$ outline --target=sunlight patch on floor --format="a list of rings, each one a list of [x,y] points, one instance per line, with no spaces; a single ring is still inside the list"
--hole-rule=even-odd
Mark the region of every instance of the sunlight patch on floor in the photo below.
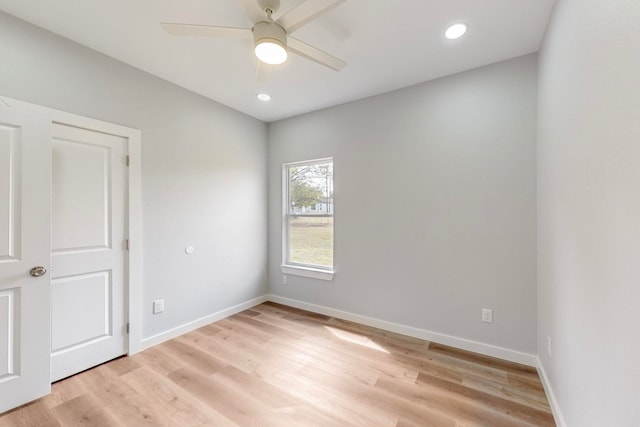
[[[328,326],[323,326],[331,333],[338,338],[342,340],[369,348],[389,354],[389,352],[385,349],[367,337],[365,336],[349,332],[339,329]]]

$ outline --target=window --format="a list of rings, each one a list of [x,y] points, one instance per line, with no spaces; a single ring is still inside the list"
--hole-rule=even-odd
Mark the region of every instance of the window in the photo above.
[[[283,262],[282,271],[287,274],[299,275],[328,280],[333,279],[333,227],[334,223],[333,186],[333,160],[329,158],[303,162],[285,164],[283,168],[284,187]]]

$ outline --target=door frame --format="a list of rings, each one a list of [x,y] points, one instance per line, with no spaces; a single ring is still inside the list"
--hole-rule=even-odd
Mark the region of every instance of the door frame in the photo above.
[[[127,232],[129,243],[129,249],[126,253],[128,267],[125,275],[126,285],[124,305],[128,316],[129,328],[127,342],[127,354],[132,355],[142,350],[142,288],[143,282],[142,259],[142,191],[141,172],[142,162],[141,131],[136,129],[50,108],[2,96],[0,102],[18,110],[30,112],[37,112],[45,116],[48,122],[62,124],[122,137],[128,139],[128,152],[129,160],[127,177],[128,181],[127,190],[128,216],[127,221],[128,225]]]

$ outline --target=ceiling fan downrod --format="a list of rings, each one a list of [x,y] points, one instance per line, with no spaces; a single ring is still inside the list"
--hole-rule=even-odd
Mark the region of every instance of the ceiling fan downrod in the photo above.
[[[272,22],[272,15],[277,12],[280,6],[280,0],[258,0],[258,4],[261,9],[265,14],[268,20]]]

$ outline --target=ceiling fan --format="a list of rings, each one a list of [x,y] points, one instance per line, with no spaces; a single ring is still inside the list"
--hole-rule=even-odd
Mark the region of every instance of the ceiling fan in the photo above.
[[[255,53],[259,60],[265,63],[275,65],[286,61],[288,52],[292,52],[337,71],[341,70],[346,65],[344,61],[289,35],[318,16],[344,2],[346,0],[306,0],[274,21],[272,15],[276,13],[280,5],[280,0],[249,0],[241,0],[254,24],[253,28],[239,28],[203,25],[176,23],[161,23],[162,27],[172,35],[183,36],[228,37],[253,39],[255,47]]]

